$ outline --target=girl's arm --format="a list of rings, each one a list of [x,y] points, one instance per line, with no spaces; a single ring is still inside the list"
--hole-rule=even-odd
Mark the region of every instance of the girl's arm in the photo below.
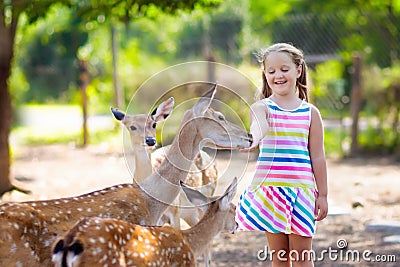
[[[268,123],[267,119],[268,115],[268,111],[267,107],[264,102],[260,100],[251,105],[250,110],[251,121],[250,132],[251,136],[252,134],[253,142],[252,144],[249,148],[241,149],[241,151],[248,151],[252,150],[258,146],[262,138],[266,135],[268,128]]]
[[[312,166],[312,168],[316,183],[318,192],[315,209],[315,219],[318,221],[323,219],[327,216],[328,210],[327,196],[328,192],[327,181],[327,168],[324,147],[324,132],[322,120],[320,113],[316,107],[312,106],[311,115],[311,121],[309,139],[309,149]]]

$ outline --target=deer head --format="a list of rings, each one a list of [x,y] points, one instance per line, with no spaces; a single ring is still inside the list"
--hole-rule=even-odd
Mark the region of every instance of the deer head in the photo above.
[[[171,97],[166,100],[159,105],[150,115],[146,114],[128,115],[117,109],[111,107],[111,111],[115,118],[123,123],[126,128],[129,132],[131,139],[132,144],[137,144],[151,147],[156,145],[156,127],[157,123],[162,121],[166,119],[172,111],[174,104],[174,99]]]

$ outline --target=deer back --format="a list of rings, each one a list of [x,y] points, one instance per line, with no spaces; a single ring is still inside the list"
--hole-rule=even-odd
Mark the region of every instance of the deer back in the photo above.
[[[142,224],[150,224],[149,217],[149,211],[142,194],[135,184],[121,184],[75,197],[57,199],[42,201],[30,201],[23,204],[5,204],[3,205],[19,207],[21,205],[26,206],[31,209],[32,219],[27,216],[19,218],[21,227],[27,228],[27,231],[38,231],[39,234],[33,236],[27,241],[29,246],[40,255],[40,263],[41,261],[44,265],[51,255],[51,245],[55,239],[68,230],[78,221],[86,217],[94,217],[115,218],[133,223]],[[30,222],[32,220],[42,220],[43,223],[40,229]],[[0,216],[9,223],[14,223],[17,218],[7,218]],[[17,247],[18,254],[21,255],[20,247]],[[17,235],[13,239],[17,239]]]
[[[37,237],[41,232],[44,226],[43,222],[44,222],[42,214],[28,205],[20,203],[7,203],[0,206],[0,266],[39,266],[39,251],[40,243]]]

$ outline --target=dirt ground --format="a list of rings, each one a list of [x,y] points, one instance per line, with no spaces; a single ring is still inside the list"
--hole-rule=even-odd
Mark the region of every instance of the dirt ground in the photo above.
[[[317,230],[313,243],[316,259],[315,266],[400,266],[400,163],[387,158],[370,158],[368,159],[328,160],[330,215],[323,221],[318,223]],[[130,182],[131,176],[125,160],[122,148],[111,148],[104,144],[85,148],[77,148],[72,145],[57,145],[26,147],[18,147],[15,151],[12,167],[12,174],[15,179],[14,183],[33,192],[29,196],[15,191],[4,196],[2,201],[17,201],[55,198],[69,196],[74,196],[115,184]],[[240,232],[235,234],[222,234],[213,241],[212,266],[270,266],[270,259],[266,259],[266,238],[262,232]],[[249,161],[246,154],[236,152],[231,157],[226,153],[219,153],[216,160],[221,177],[217,191],[222,192],[233,175],[241,178],[237,197],[250,181],[254,170],[254,154]]]

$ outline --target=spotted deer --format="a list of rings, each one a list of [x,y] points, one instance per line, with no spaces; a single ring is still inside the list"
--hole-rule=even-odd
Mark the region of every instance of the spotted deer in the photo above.
[[[80,267],[90,267],[114,266],[118,267],[143,266],[197,266],[196,259],[212,241],[215,236],[223,231],[235,232],[237,226],[235,219],[235,206],[231,202],[236,193],[237,185],[237,179],[235,178],[222,197],[208,198],[200,192],[186,187],[182,187],[189,199],[197,205],[202,205],[207,207],[204,215],[198,223],[189,229],[181,230],[168,226],[143,226],[119,220],[106,218],[86,218],[80,221],[53,244],[53,250],[52,260],[56,267],[65,267],[69,266]]]
[[[150,114],[126,114],[119,110],[111,108],[111,111],[115,118],[123,124],[130,134],[132,149],[127,156],[133,159],[133,176],[136,182],[139,182],[151,174],[153,170],[158,168],[164,159],[170,146],[165,146],[155,150],[153,149],[156,144],[156,127],[157,123],[162,121],[170,115],[174,104],[174,98],[169,98],[163,102]],[[216,164],[208,154],[200,149],[200,153],[196,156],[185,181],[186,184],[192,187],[198,188],[208,196],[212,196],[215,191],[218,175]],[[190,204],[184,195],[180,194],[176,204],[169,207],[164,214],[159,224],[168,223],[177,228],[180,228],[180,217],[190,225],[196,224],[202,215],[199,209],[184,209],[180,211],[178,207],[181,206],[190,207]]]
[[[8,262],[11,258],[17,262],[21,262],[26,256],[26,249],[30,250],[32,255],[36,255],[41,266],[51,266],[51,245],[60,235],[68,230],[78,221],[86,217],[92,217],[113,218],[142,225],[156,225],[162,215],[167,208],[178,195],[180,191],[180,180],[184,181],[194,158],[199,152],[202,146],[210,145],[220,149],[232,149],[250,146],[252,140],[244,129],[225,120],[222,114],[209,107],[214,96],[216,87],[209,91],[190,109],[185,112],[180,128],[169,150],[166,158],[157,170],[139,183],[120,184],[78,196],[48,200],[20,202],[27,205],[40,214],[41,222],[39,233],[27,241],[24,248],[15,245],[20,243],[20,235],[13,236],[2,244],[1,249],[11,252],[0,259],[0,266],[5,266],[3,262]],[[16,219],[23,221],[18,225],[29,232],[37,226],[32,226],[32,220],[28,215],[24,215],[19,218],[4,216],[14,208],[15,203],[6,203],[0,205],[2,225],[13,225]],[[20,266],[33,266],[29,265],[21,264]]]
[[[121,122],[128,131],[130,135],[132,149],[128,155],[129,159],[132,158],[134,163],[132,175],[136,182],[140,182],[146,177],[151,174],[152,170],[157,169],[165,158],[167,152],[170,146],[165,146],[158,149],[154,150],[156,143],[156,127],[157,123],[162,121],[169,116],[172,111],[174,104],[174,98],[169,98],[163,102],[150,114],[127,114],[117,109],[111,108],[111,112],[117,120]],[[201,188],[200,190],[208,196],[212,196],[215,192],[218,176],[216,164],[208,154],[201,149],[195,159],[186,178],[185,183],[192,187]],[[197,207],[193,207],[184,194],[180,193],[173,204],[167,208],[159,222],[160,225],[167,223],[178,229],[181,229],[180,219],[182,219],[191,227],[199,221],[203,214],[201,209]],[[210,266],[211,258],[211,252],[206,248],[204,256],[204,262],[206,267]]]

